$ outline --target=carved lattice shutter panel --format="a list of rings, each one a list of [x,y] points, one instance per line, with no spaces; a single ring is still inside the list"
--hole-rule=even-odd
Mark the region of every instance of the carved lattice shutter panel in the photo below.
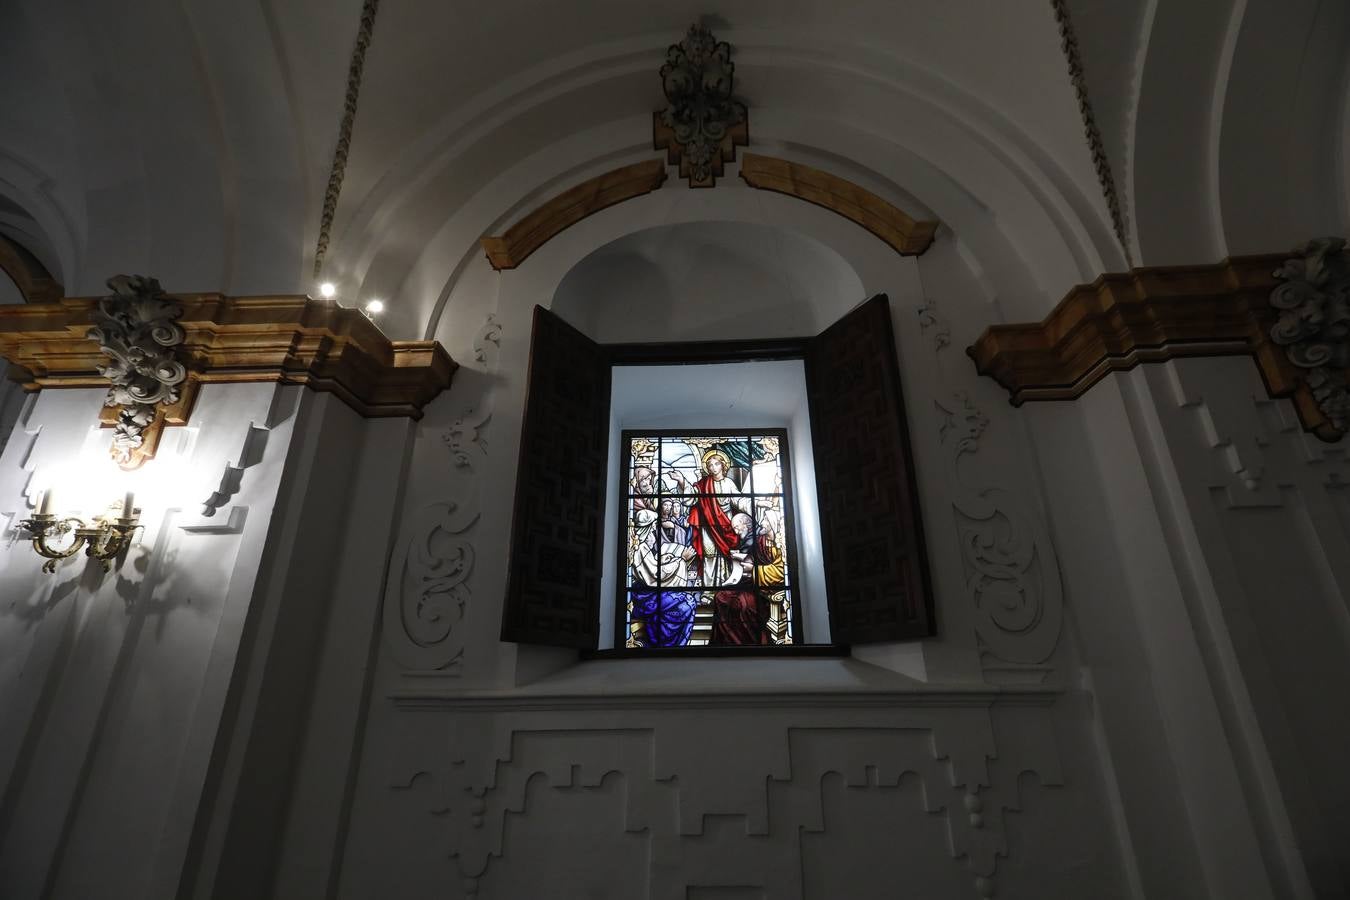
[[[841,643],[863,643],[922,637],[933,634],[932,595],[888,300],[883,294],[864,302],[809,343],[805,363],[832,639]]]
[[[520,450],[507,592],[502,631],[502,640],[592,649],[597,645],[603,552],[603,512],[607,471],[611,364],[604,349],[545,309],[536,306],[524,420]]]

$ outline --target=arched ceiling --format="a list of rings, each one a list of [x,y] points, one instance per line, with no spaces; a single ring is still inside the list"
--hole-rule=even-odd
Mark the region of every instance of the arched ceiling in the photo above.
[[[1346,171],[1347,80],[1350,76],[1350,6],[1340,0],[1066,0],[1082,45],[1089,92],[1128,214],[1138,264],[1155,265],[1216,261],[1224,256],[1277,251],[1316,235],[1344,233],[1350,225]]]
[[[563,277],[549,308],[597,341],[612,343],[670,340],[720,340],[812,336],[865,298],[863,282],[848,262],[824,244],[786,228],[731,222],[699,222],[668,225],[630,233],[592,252]],[[821,297],[834,299],[833,308],[819,302]]]
[[[1052,304],[1070,284],[1124,265],[1092,163],[1050,0],[990,4],[984,0],[741,0],[713,9],[683,1],[582,0],[560,5],[515,0],[475,5],[382,0],[368,54],[345,178],[324,269],[348,303],[379,295],[390,303],[384,326],[398,338],[426,333],[450,283],[478,252],[476,242],[550,194],[622,162],[650,157],[650,112],[663,105],[657,71],[668,46],[700,17],[736,48],[738,92],[749,103],[752,146],[834,170],[915,213],[935,215],[957,235],[990,279],[1017,285],[1018,308]],[[9,86],[0,105],[0,196],[10,202],[0,230],[25,244],[74,293],[96,293],[113,272],[154,274],[171,289],[251,293],[310,291],[314,248],[361,7],[359,0],[141,0],[125,4],[14,0],[0,16],[0,77]],[[1340,0],[1066,0],[1084,58],[1087,86],[1124,203],[1138,263],[1197,262],[1288,245],[1312,234],[1346,229],[1344,138],[1350,9]]]

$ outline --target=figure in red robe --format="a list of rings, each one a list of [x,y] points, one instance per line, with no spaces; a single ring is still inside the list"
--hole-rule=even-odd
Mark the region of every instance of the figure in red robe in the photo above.
[[[698,570],[702,585],[716,591],[710,596],[714,614],[710,645],[743,645],[768,643],[768,606],[766,590],[781,589],[786,580],[782,556],[770,533],[757,534],[750,497],[739,496],[739,489],[728,476],[730,461],[722,451],[714,449],[704,455],[704,476],[696,483],[688,517],[692,545],[700,562]]]
[[[719,587],[737,579],[740,574],[732,564],[731,553],[738,549],[741,539],[732,525],[732,516],[738,513],[752,513],[749,498],[739,496],[740,490],[729,476],[730,461],[723,451],[713,449],[705,453],[703,460],[705,474],[695,484],[694,491],[698,496],[691,501],[688,518],[692,544],[700,561],[699,569],[701,582],[707,588]]]

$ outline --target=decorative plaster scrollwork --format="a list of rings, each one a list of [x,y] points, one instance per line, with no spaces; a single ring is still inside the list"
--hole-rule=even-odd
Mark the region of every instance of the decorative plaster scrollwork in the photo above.
[[[407,653],[400,654],[402,661],[417,668],[441,670],[458,667],[463,651],[463,640],[451,640],[454,631],[462,622],[470,595],[465,582],[472,571],[475,555],[473,546],[462,536],[478,519],[478,512],[453,502],[426,505],[416,513],[410,535],[401,548],[397,562],[398,604],[386,604],[386,615],[396,614],[398,631],[412,644]]]
[[[480,518],[476,482],[470,480],[458,498],[430,504],[415,512],[393,562],[384,609],[386,639],[398,661],[412,670],[458,675],[464,648],[463,623],[472,595],[467,582],[473,568],[476,550],[466,535]],[[452,464],[471,480],[476,476],[475,465],[488,454],[482,433],[492,414],[492,390],[489,386],[480,402],[439,434],[450,451]],[[491,313],[473,340],[474,358],[488,374],[497,368],[502,326]]]
[[[917,310],[921,329],[925,333],[929,335],[935,354],[950,345],[951,337],[950,324],[937,312],[935,303],[930,302],[920,306]]]
[[[967,594],[976,613],[975,630],[986,652],[996,659],[1015,664],[1031,665],[1047,661],[1057,644],[1062,622],[1062,589],[1056,555],[1048,534],[1036,516],[1025,511],[1025,505],[1015,493],[998,487],[972,487],[961,476],[961,459],[977,452],[990,421],[964,391],[953,391],[948,400],[934,400],[941,417],[939,429],[966,578]],[[921,329],[929,336],[936,356],[950,345],[950,327],[932,300],[918,309]]]
[[[1044,662],[1054,650],[1060,630],[1061,601],[1057,562],[1047,535],[1011,492],[996,487],[972,488],[963,483],[959,470],[961,456],[976,453],[989,420],[970,400],[965,392],[953,392],[953,402],[936,404],[945,416],[941,432],[944,446],[961,550],[967,573],[966,591],[976,610],[975,628],[985,648],[997,658],[1009,662],[1029,664]]]
[[[491,409],[484,408],[477,411],[471,410],[469,414],[455,421],[442,435],[442,439],[450,450],[454,464],[461,468],[470,467],[472,458],[470,448],[480,455],[486,455],[486,446],[480,433],[491,417]]]
[[[1284,347],[1289,361],[1304,372],[1304,377],[1319,407],[1335,429],[1343,433],[1350,428],[1350,390],[1347,386],[1347,370],[1350,366],[1350,267],[1344,254],[1345,240],[1326,236],[1312,241],[1299,250],[1303,257],[1288,260],[1273,274],[1284,281],[1271,292],[1270,303],[1279,313],[1279,319],[1270,330],[1271,340]]]
[[[120,275],[107,280],[112,294],[101,299],[93,315],[95,326],[88,331],[88,338],[99,342],[101,351],[112,360],[98,371],[112,382],[104,405],[119,408],[111,450],[114,459],[122,468],[135,468],[142,461],[147,432],[159,413],[159,407],[177,403],[188,371],[178,357],[177,348],[185,342],[185,332],[176,320],[183,314],[182,302],[165,294],[155,278]]]
[[[722,172],[723,163],[734,158],[734,146],[748,144],[746,106],[733,98],[734,72],[730,44],[716,40],[708,28],[694,24],[683,41],[668,48],[666,62],[659,71],[669,108],[656,114],[654,141],[657,149],[668,148],[670,163],[679,162],[681,175],[688,178],[692,187],[710,187]]]
[[[486,455],[487,451],[481,432],[485,425],[490,421],[492,410],[486,401],[475,409],[470,409],[466,415],[454,421],[442,435],[442,439],[450,450],[454,464],[461,468],[469,467],[474,455]],[[474,360],[490,368],[495,368],[496,360],[500,347],[501,326],[493,315],[489,314],[473,341]]]
[[[496,320],[495,314],[489,313],[484,324],[477,333],[473,341],[474,358],[479,363],[495,368],[497,354],[500,349],[500,340],[503,326]]]

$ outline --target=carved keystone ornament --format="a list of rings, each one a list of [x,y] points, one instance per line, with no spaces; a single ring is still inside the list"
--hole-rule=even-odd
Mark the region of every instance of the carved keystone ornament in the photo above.
[[[669,108],[653,114],[653,140],[655,149],[667,149],[667,164],[678,164],[680,175],[688,180],[691,187],[713,187],[717,176],[722,175],[724,164],[735,159],[735,145],[748,145],[748,123],[746,106],[733,98],[734,72],[730,44],[718,42],[707,28],[697,24],[691,26],[684,40],[668,48],[666,62],[659,71]]]

